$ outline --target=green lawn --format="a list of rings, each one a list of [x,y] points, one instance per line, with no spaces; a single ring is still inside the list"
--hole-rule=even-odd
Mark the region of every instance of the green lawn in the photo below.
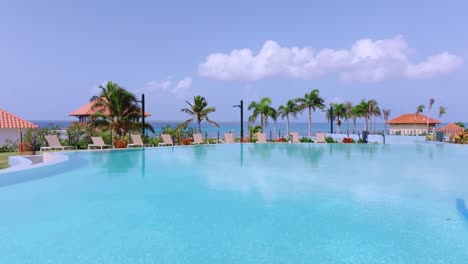
[[[8,157],[11,156],[18,155],[18,152],[6,152],[4,153],[0,153],[0,169],[3,169],[9,167],[8,161]]]

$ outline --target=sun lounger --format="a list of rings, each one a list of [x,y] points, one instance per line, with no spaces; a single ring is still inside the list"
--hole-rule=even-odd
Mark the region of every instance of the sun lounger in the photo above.
[[[266,138],[266,134],[264,133],[257,133],[257,143],[267,143]]]
[[[234,141],[233,134],[231,133],[225,133],[224,135],[224,139],[223,143],[234,143]]]
[[[93,144],[88,144],[88,150],[89,150],[93,148],[98,148],[102,149],[106,147],[111,148],[114,146],[105,144],[102,138],[103,137],[91,137]]]
[[[174,146],[173,141],[170,135],[168,134],[161,134],[161,136],[163,140],[163,142],[158,144],[158,146]]]
[[[316,137],[314,138],[316,138],[315,143],[326,143],[325,138],[325,133],[316,133]]]
[[[62,146],[57,136],[55,135],[46,135],[45,138],[49,146],[47,147],[42,147],[40,148],[40,152],[42,152],[44,150],[49,150],[58,149],[62,150],[69,149],[76,149],[76,147],[74,146]]]
[[[131,135],[131,137],[133,144],[128,144],[127,148],[128,147],[139,147],[152,146],[154,145],[148,144],[144,144],[142,139],[140,135],[138,134],[133,134],[135,135]]]
[[[193,134],[193,140],[195,140],[191,143],[194,144],[203,144],[204,142],[201,134]]]
[[[290,137],[290,142],[293,143],[300,143],[299,138],[299,133],[297,132],[291,132],[290,135],[291,139]]]

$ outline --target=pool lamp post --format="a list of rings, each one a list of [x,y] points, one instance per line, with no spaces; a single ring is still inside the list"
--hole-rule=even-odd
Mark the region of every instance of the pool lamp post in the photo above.
[[[146,136],[145,121],[145,96],[143,93],[141,97],[142,113],[142,136]]]
[[[329,112],[330,114],[330,133],[333,134],[333,126],[334,116],[333,107],[334,106],[330,105],[330,108],[326,110],[322,110],[322,112],[327,112],[325,113]]]
[[[239,105],[235,105],[232,107],[239,107],[240,109],[240,132],[241,142],[242,144],[244,140],[243,127],[244,123],[243,118],[243,100],[241,100]]]

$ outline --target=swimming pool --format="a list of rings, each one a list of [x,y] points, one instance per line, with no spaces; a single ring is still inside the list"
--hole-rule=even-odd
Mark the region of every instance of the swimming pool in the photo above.
[[[468,263],[468,221],[456,199],[468,200],[468,177],[466,171],[468,148],[456,145],[432,144],[409,145],[281,144],[232,144],[220,145],[69,153],[70,159],[62,163],[32,170],[0,175],[0,263],[325,263]]]

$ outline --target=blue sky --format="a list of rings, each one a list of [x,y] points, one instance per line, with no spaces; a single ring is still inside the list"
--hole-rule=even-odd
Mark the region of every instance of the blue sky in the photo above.
[[[283,1],[125,1],[18,1],[0,1],[0,107],[31,120],[58,119],[71,119],[67,114],[85,103],[97,92],[97,86],[107,80],[111,80],[138,94],[145,93],[147,100],[147,110],[153,114],[151,120],[183,120],[187,117],[179,110],[195,95],[203,95],[217,110],[212,119],[220,121],[237,120],[238,110],[231,107],[243,98],[246,104],[263,96],[271,97],[275,107],[312,89],[319,89],[327,102],[358,101],[363,98],[376,99],[382,107],[391,109],[393,117],[406,112],[414,112],[417,105],[427,103],[431,96],[436,100],[434,108],[443,105],[448,107],[447,114],[441,121],[468,121],[466,105],[468,77],[466,63],[468,55],[468,35],[464,27],[468,24],[468,1]],[[313,120],[324,121],[324,113],[316,113]],[[305,114],[298,121],[306,121]]]

